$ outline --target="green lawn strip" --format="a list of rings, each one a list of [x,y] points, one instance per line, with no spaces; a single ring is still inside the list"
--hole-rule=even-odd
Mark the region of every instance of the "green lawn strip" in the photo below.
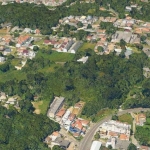
[[[26,77],[26,73],[18,70],[11,70],[13,71],[9,71],[5,73],[0,73],[0,82],[6,82],[7,81],[16,79],[20,81],[21,80],[25,79]]]
[[[118,116],[118,120],[121,122],[125,122],[131,125],[132,125],[133,121],[133,119],[131,115],[129,114],[124,114],[120,116]]]
[[[74,54],[68,53],[57,52],[53,51],[52,54],[49,54],[43,53],[39,51],[37,54],[37,56],[42,56],[43,58],[47,58],[51,61],[58,62],[64,62],[73,60],[74,56]]]
[[[78,51],[85,51],[86,49],[90,49],[89,48],[94,50],[94,48],[96,44],[94,43],[83,43],[83,44],[79,49]]]
[[[13,66],[22,66],[21,61],[21,59],[17,58],[16,58],[12,60],[11,63]]]

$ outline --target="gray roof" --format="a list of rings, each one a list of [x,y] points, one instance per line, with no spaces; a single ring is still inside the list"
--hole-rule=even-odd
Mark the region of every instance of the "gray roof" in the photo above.
[[[62,103],[63,103],[64,99],[64,97],[55,97],[54,101],[53,102],[50,106],[50,108],[48,112],[48,113],[52,113],[55,114],[59,108]]]
[[[77,41],[77,43],[76,41],[70,49],[71,50],[77,51],[82,44],[82,42],[81,41]]]
[[[116,144],[115,149],[118,149],[123,150],[121,149],[126,150],[127,150],[128,147],[130,143],[130,141],[126,141],[117,139],[117,140]]]
[[[11,49],[9,48],[7,48],[3,51],[7,52],[11,52]]]
[[[70,143],[69,141],[65,140],[64,141],[61,137],[57,137],[59,138],[56,138],[55,142],[58,143],[61,147],[68,148],[68,147]]]

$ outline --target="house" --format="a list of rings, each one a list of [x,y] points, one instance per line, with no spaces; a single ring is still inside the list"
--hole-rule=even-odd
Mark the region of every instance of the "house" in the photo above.
[[[146,121],[146,115],[142,113],[143,114],[138,114],[136,117],[136,125],[143,126]]]
[[[3,52],[4,55],[10,54],[11,53],[11,49],[8,47],[9,48],[5,48],[5,50]]]
[[[8,99],[6,103],[6,104],[10,104],[14,105],[16,101],[16,99],[12,97]]]
[[[55,141],[57,139],[55,138],[61,137],[61,136],[58,131],[53,132],[49,137],[51,138],[51,141]]]
[[[126,5],[125,10],[130,12],[131,10],[132,12],[132,7],[128,6],[127,7]]]
[[[16,47],[26,46],[30,44],[33,39],[34,38],[29,37],[31,36],[25,35],[20,35],[22,36],[18,37],[18,41],[17,42]]]
[[[5,57],[0,56],[0,61],[1,63],[5,61]]]
[[[116,149],[123,150],[127,150],[129,145],[131,142],[130,141],[117,139],[116,141],[115,148]]]
[[[61,137],[57,137],[55,141],[54,140],[52,144],[57,145],[58,145],[63,148],[66,149],[69,147],[70,143],[69,141],[65,140],[64,141]]]
[[[91,146],[90,150],[100,150],[102,143],[98,141],[93,141],[93,142]]]
[[[143,75],[147,78],[149,78],[150,76],[150,69],[148,67],[144,67],[143,70]]]
[[[48,144],[52,143],[51,142],[51,140],[50,136],[48,136],[46,137],[44,142]]]
[[[62,118],[62,123],[67,125],[69,123],[66,123],[69,117],[69,116],[71,113],[68,109]],[[69,125],[71,123],[70,121]]]
[[[49,111],[48,109],[47,116],[50,118],[54,118],[59,109],[61,108],[65,99],[64,97],[55,97],[55,98],[50,106]]]
[[[36,53],[33,51],[29,51],[28,56],[31,60],[32,59],[35,57]]]
[[[80,120],[77,119],[74,123],[71,124],[70,131],[72,132],[76,132],[81,133],[83,128],[83,126]]]
[[[88,56],[83,56],[82,58],[77,60],[77,62],[82,62],[83,64],[87,62],[88,58]]]
[[[140,150],[150,150],[150,148],[146,146],[142,146],[141,145]]]
[[[107,122],[104,122],[100,127],[100,134],[102,130],[103,131],[106,131],[108,139],[109,138],[114,137],[118,138],[120,136],[121,139],[124,140],[122,139],[127,140],[129,140],[130,134],[131,125],[117,121],[111,120]],[[125,137],[126,134],[126,139]]]
[[[148,57],[150,57],[150,49],[145,47],[144,46],[143,51]]]
[[[120,139],[121,140],[125,140],[129,141],[129,135],[124,134],[120,134],[119,140]]]
[[[61,108],[57,113],[55,116],[56,116],[56,120],[59,121],[61,120],[64,115],[66,111],[64,108]]]
[[[90,122],[89,120],[79,119],[82,125],[82,126],[87,127],[89,126]]]
[[[72,113],[69,115],[69,116],[68,120],[73,121],[76,117],[76,115]]]
[[[114,138],[108,139],[108,140],[106,144],[106,147],[112,146],[113,150],[114,148],[115,150],[116,138],[112,137]]]

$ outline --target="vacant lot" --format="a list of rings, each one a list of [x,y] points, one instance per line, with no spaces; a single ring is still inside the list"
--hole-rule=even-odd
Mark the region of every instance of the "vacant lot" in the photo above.
[[[132,125],[133,121],[133,119],[131,115],[129,114],[125,114],[118,117],[118,119],[119,121],[128,123],[128,124]]]
[[[45,115],[47,112],[49,105],[50,101],[42,100],[43,101],[32,102],[33,105],[35,109],[35,111],[34,111],[36,114],[40,114],[41,113]]]
[[[94,43],[84,43],[79,49],[79,51],[85,51],[86,49],[90,49],[89,48],[94,50],[94,48],[96,44]]]
[[[58,62],[64,62],[73,60],[74,56],[75,55],[70,53],[56,52],[54,51],[50,54],[43,53],[39,51],[37,55],[39,56],[43,56],[41,57],[47,58],[51,61]]]

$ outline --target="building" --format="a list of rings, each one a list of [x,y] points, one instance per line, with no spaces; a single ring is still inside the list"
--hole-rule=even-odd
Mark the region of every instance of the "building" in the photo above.
[[[131,142],[130,141],[122,140],[117,139],[116,142],[115,149],[119,150],[117,149],[122,150],[127,150],[129,145]]]
[[[107,122],[104,122],[100,127],[100,134],[102,130],[103,131],[102,134],[103,132],[105,136],[105,134],[104,132],[105,130],[107,135],[105,137],[109,138],[116,137],[116,138],[120,137],[121,140],[128,140],[129,142],[130,133],[131,125],[117,121],[111,120]]]
[[[112,146],[113,150],[114,148],[115,150],[116,138],[112,137],[114,138],[108,139],[108,140],[106,144],[106,147]]]
[[[77,60],[77,62],[82,62],[83,64],[87,62],[88,58],[88,56],[86,56],[82,57],[82,58]]]
[[[81,41],[76,41],[78,42],[75,42],[69,50],[68,52],[72,53],[76,53],[77,50],[81,47],[82,43]]]
[[[25,35],[21,35],[23,36],[18,37],[18,41],[17,42],[16,47],[26,46],[30,46],[29,45],[33,39],[34,38],[29,37],[31,36]]]
[[[93,141],[92,145],[90,149],[91,150],[100,150],[102,143],[98,141]]]
[[[131,32],[123,31],[117,31],[113,36],[112,34],[112,38],[111,42],[115,43],[119,43],[122,38],[125,42],[133,44],[136,44],[140,42],[140,39],[137,34],[132,34]]]
[[[0,56],[0,61],[1,63],[5,61],[5,57]]]
[[[11,49],[8,47],[9,48],[5,48],[5,50],[3,52],[4,55],[10,54],[11,53]]]
[[[146,115],[144,114],[138,114],[136,117],[136,125],[143,126],[146,121]]]
[[[52,145],[58,145],[62,148],[67,149],[69,147],[70,143],[69,141],[65,140],[60,137],[58,137],[54,140],[56,141],[51,142]]]
[[[50,118],[54,118],[59,109],[61,108],[65,99],[63,98],[65,97],[55,97],[55,98],[50,106],[49,111],[48,109],[47,116]]]

